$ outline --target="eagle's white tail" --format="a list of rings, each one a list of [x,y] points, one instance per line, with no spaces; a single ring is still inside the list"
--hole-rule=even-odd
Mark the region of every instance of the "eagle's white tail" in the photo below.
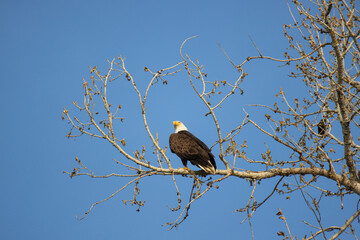
[[[211,174],[215,174],[216,170],[212,165],[210,166],[197,166],[199,167],[207,173]]]

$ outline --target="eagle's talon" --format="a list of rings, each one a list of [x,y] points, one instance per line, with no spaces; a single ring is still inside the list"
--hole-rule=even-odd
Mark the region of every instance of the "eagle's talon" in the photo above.
[[[186,166],[183,168],[179,168],[179,170],[184,170],[190,172],[191,170]]]

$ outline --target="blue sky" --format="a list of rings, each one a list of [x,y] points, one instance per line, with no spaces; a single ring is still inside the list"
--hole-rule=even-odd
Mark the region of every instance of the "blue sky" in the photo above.
[[[248,56],[258,54],[247,36],[248,32],[264,55],[280,57],[287,45],[282,32],[282,25],[291,21],[286,1],[186,1],[40,1],[0,1],[0,64],[2,83],[0,98],[2,115],[0,122],[3,128],[1,140],[0,185],[3,194],[0,200],[0,239],[9,239],[194,239],[231,238],[250,239],[251,234],[248,223],[239,224],[244,216],[232,211],[245,205],[252,187],[243,179],[229,179],[220,184],[220,190],[213,190],[205,197],[192,206],[190,218],[176,230],[168,231],[162,225],[178,217],[166,207],[176,205],[176,193],[170,178],[158,177],[141,182],[141,199],[146,201],[146,205],[138,213],[134,207],[124,205],[121,200],[131,198],[131,188],[109,201],[97,206],[88,217],[81,221],[76,220],[75,215],[81,216],[95,202],[104,198],[126,183],[121,179],[91,179],[84,177],[70,178],[61,171],[70,171],[77,163],[73,160],[78,157],[99,174],[118,171],[112,159],[121,157],[113,148],[104,142],[84,137],[75,141],[65,138],[70,126],[60,119],[63,107],[73,110],[72,101],[83,101],[82,79],[90,77],[88,66],[96,66],[100,69],[106,69],[106,59],[112,59],[120,54],[126,57],[127,67],[143,89],[149,78],[142,69],[146,66],[154,70],[173,65],[180,61],[179,48],[182,42],[190,36],[201,35],[188,43],[185,48],[186,52],[199,59],[211,79],[226,79],[236,77],[236,73],[216,43],[221,44],[234,62],[239,63]],[[186,74],[180,73],[165,86],[155,86],[150,95],[148,110],[149,127],[158,132],[162,146],[167,145],[168,137],[173,130],[172,120],[182,120],[189,129],[210,146],[217,138],[210,118],[204,117],[206,109],[189,89]],[[219,114],[225,131],[240,122],[244,114],[241,109],[247,104],[266,103],[273,100],[280,87],[286,88],[290,95],[301,92],[300,84],[286,78],[288,70],[270,62],[255,62],[246,66],[249,76],[241,87],[246,90],[243,96],[234,96],[233,101],[224,107]],[[286,229],[275,215],[279,206],[294,225],[294,233],[300,236],[307,229],[305,225],[296,221],[297,217],[311,213],[301,210],[302,201],[287,201],[281,196],[275,196],[252,218],[256,239],[272,239],[277,237],[275,232]],[[139,109],[134,93],[124,85],[119,85],[113,92],[114,103],[123,105],[126,122],[122,130],[127,139],[130,151],[149,141],[139,118]],[[260,184],[257,197],[259,201],[270,192],[276,179]],[[186,200],[191,188],[192,180],[179,178],[178,183]],[[250,135],[241,137],[250,143],[258,141],[264,142],[263,136],[249,130]],[[249,151],[258,157],[266,149],[262,144],[259,148],[249,145]],[[173,155],[169,155],[175,167],[180,167],[182,163]],[[263,112],[251,111],[254,117],[263,116]],[[343,210],[344,216],[349,215],[353,208]],[[336,216],[329,212],[328,216],[330,223]],[[225,167],[219,163],[219,168]]]

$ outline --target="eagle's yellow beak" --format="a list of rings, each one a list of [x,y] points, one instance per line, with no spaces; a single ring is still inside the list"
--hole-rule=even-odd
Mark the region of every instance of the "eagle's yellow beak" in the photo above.
[[[180,124],[180,122],[178,121],[173,121],[173,125],[175,126],[179,126]]]

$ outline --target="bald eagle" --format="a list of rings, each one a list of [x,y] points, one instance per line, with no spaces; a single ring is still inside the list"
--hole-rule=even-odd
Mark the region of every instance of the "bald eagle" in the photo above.
[[[174,121],[173,124],[175,129],[175,133],[170,134],[169,143],[171,152],[175,153],[181,160],[186,170],[190,170],[187,166],[188,159],[192,164],[197,166],[203,170],[207,173],[211,174],[215,174],[216,168],[216,163],[213,155],[210,150],[203,142],[188,131],[184,124],[179,121]]]

